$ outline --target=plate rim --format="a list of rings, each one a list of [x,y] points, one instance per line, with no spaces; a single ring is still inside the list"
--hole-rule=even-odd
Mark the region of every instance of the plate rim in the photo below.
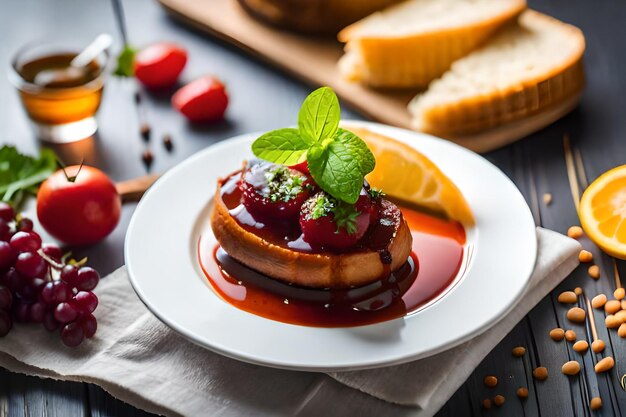
[[[515,306],[514,302],[508,304],[480,326],[439,346],[416,353],[396,354],[392,358],[325,365],[309,363],[295,363],[278,359],[261,358],[239,350],[208,342],[206,338],[177,323],[161,312],[159,307],[153,304],[143,291],[141,283],[135,275],[130,249],[136,224],[144,205],[159,188],[163,184],[185,167],[191,165],[213,153],[219,154],[220,150],[231,146],[235,143],[250,141],[250,137],[258,133],[244,133],[219,142],[200,151],[177,164],[160,177],[146,193],[137,206],[129,223],[125,239],[124,254],[130,283],[139,298],[152,314],[169,327],[197,345],[231,358],[250,363],[284,369],[328,372],[367,369],[399,364],[428,357],[455,347],[481,334],[487,329],[493,326]],[[531,211],[517,187],[500,169],[484,158],[469,150],[446,140],[421,133],[371,122],[351,120],[344,120],[344,124],[368,128],[393,137],[394,131],[404,136],[417,136],[428,141],[443,142],[459,151],[480,159],[482,163],[496,170],[523,202],[523,206],[518,207],[525,213],[525,221],[532,225],[533,239],[527,243],[532,244],[524,273],[524,282],[511,298],[516,299],[526,290],[533,272],[537,256],[537,243],[534,220]],[[390,322],[383,322],[362,327],[377,327],[384,326]],[[295,326],[308,329],[321,329],[315,327]],[[229,304],[228,308],[237,309]],[[475,233],[481,233],[478,228]],[[472,268],[470,264],[468,271]],[[194,219],[194,224],[198,221]]]

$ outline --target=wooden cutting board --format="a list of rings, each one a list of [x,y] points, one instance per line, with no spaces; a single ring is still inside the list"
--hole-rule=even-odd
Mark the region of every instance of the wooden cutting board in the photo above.
[[[317,86],[326,85],[332,87],[345,103],[371,119],[383,123],[405,128],[411,129],[411,119],[407,109],[407,105],[416,92],[374,90],[355,83],[346,81],[340,75],[336,64],[343,51],[342,45],[334,40],[303,36],[272,28],[250,17],[235,0],[158,0],[170,14],[184,22],[227,41],[268,61],[304,80]],[[526,119],[474,135],[468,136],[446,138],[477,152],[485,152],[496,149],[520,139],[550,124],[565,115],[577,105],[580,97],[576,97],[548,111]]]

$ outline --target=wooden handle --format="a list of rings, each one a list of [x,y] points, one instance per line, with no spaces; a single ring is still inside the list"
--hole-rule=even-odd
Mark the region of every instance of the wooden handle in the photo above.
[[[151,174],[116,183],[116,188],[122,199],[122,202],[134,202],[139,201],[147,189],[159,178],[159,174]]]

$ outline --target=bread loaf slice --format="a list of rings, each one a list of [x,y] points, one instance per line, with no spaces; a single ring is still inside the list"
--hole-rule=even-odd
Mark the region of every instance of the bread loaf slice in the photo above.
[[[449,69],[452,62],[464,56],[479,46],[505,23],[515,19],[526,7],[526,0],[408,0],[371,15],[343,29],[338,35],[339,41],[346,42],[346,53],[338,63],[343,77],[377,87],[400,88],[422,88]]]
[[[442,136],[449,136],[470,134],[547,111],[580,94],[584,85],[584,75],[582,61],[585,45],[584,35],[575,27],[543,14],[529,10],[521,15],[517,24],[508,27],[483,47],[454,63],[451,69],[439,79],[431,83],[427,91],[413,99],[409,106],[416,129]]]

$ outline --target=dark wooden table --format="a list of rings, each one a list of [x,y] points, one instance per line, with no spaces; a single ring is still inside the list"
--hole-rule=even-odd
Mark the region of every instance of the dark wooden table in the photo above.
[[[117,181],[146,174],[140,156],[148,146],[155,155],[152,171],[163,172],[193,153],[218,141],[243,132],[267,130],[294,123],[300,103],[313,86],[303,84],[228,45],[182,26],[172,20],[151,0],[126,0],[125,6],[131,42],[139,46],[158,40],[172,40],[186,46],[191,56],[182,81],[207,73],[217,74],[226,82],[231,99],[227,119],[218,125],[203,127],[190,125],[169,107],[169,94],[145,96],[145,116],[152,127],[152,140],[147,146],[139,136],[139,117],[132,97],[136,88],[132,80],[109,79],[99,117],[100,127],[98,138],[55,148],[67,163],[84,160],[103,169]],[[592,371],[596,356],[590,352],[581,357],[563,342],[555,343],[548,338],[548,331],[555,327],[571,328],[589,341],[590,335],[584,326],[570,324],[565,318],[566,308],[556,302],[557,293],[580,285],[590,297],[600,292],[611,294],[614,288],[613,260],[592,248],[602,272],[601,280],[595,281],[586,276],[586,267],[579,268],[533,310],[493,351],[439,413],[443,416],[482,415],[522,416],[619,415],[626,414],[626,393],[620,388],[619,377],[626,372],[626,342],[604,328],[603,313],[597,312],[598,331],[607,344],[606,353],[615,356],[617,367],[610,373],[597,375]],[[587,39],[586,62],[588,85],[580,107],[567,117],[544,130],[507,148],[485,155],[516,183],[533,209],[537,224],[562,232],[578,221],[568,183],[563,150],[563,134],[569,134],[574,148],[580,151],[588,178],[592,180],[606,170],[626,162],[626,51],[623,43],[626,38],[626,3],[622,0],[529,0],[531,6],[583,28]],[[0,4],[0,63],[6,68],[14,51],[28,40],[46,37],[89,40],[102,32],[117,33],[111,6],[108,1],[84,0],[2,0]],[[0,369],[0,416],[134,416],[147,414],[115,399],[94,385],[57,382],[18,375]],[[35,152],[40,145],[31,133],[15,92],[5,77],[0,77],[0,143],[14,143],[24,152]],[[123,264],[123,238],[135,205],[124,205],[122,221],[113,234],[100,245],[79,250],[105,275]],[[576,358],[584,365],[580,377],[568,378],[560,373],[561,364]],[[482,399],[504,394],[507,403],[500,409],[482,410]],[[605,405],[600,412],[590,413],[588,406],[591,389],[598,389]],[[535,366],[547,366],[551,374],[546,382],[535,382],[529,374]],[[511,348],[518,345],[526,346],[529,353],[523,361],[511,359]],[[496,389],[487,389],[481,380],[488,374],[496,375],[501,382]],[[168,154],[160,141],[166,132],[174,138],[174,152]],[[531,395],[522,402],[514,394],[519,386],[527,386]],[[343,118],[361,118],[348,109],[344,109]],[[543,204],[543,193],[550,193],[553,199],[550,205]],[[593,248],[589,241],[583,240],[585,247]]]

